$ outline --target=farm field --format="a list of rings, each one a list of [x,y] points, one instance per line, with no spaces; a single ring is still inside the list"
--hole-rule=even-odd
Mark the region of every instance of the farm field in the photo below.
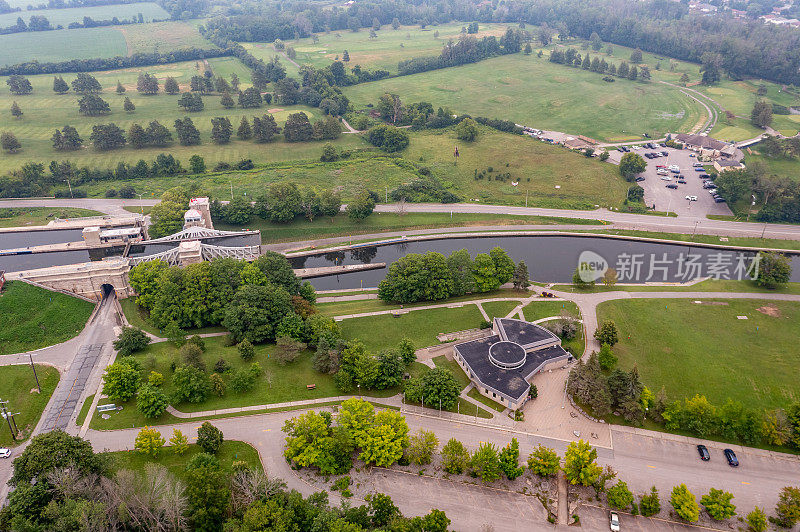
[[[294,41],[286,41],[286,46],[294,48],[297,53],[295,62],[301,65],[308,64],[322,69],[338,58],[347,50],[350,57],[349,66],[359,65],[370,70],[383,69],[396,75],[398,62],[415,57],[439,55],[443,46],[451,39],[455,42],[461,34],[461,28],[467,24],[454,23],[435,26],[429,26],[422,30],[419,26],[402,26],[395,30],[389,25],[384,25],[375,38],[369,38],[369,29],[363,29],[358,32],[344,31],[316,34],[320,42],[314,43],[312,38],[305,38]],[[252,54],[267,61],[277,54],[271,43],[242,43]],[[501,36],[510,25],[502,24],[480,24],[477,38],[492,35]],[[438,38],[434,35],[438,31]]]
[[[48,19],[52,27],[62,26],[66,28],[70,23],[76,22],[83,23],[84,17],[89,17],[96,21],[109,20],[116,17],[120,20],[129,20],[136,17],[141,13],[145,21],[170,19],[170,15],[155,2],[138,2],[140,3],[120,4],[58,9],[50,9],[30,11],[25,10],[18,12],[0,14],[0,27],[7,27],[15,25],[19,16],[27,23],[31,16],[42,16]]]
[[[183,89],[187,89],[191,76],[203,73],[202,63],[192,61],[179,63],[94,73],[104,90],[101,96],[108,102],[112,110],[110,115],[99,117],[86,117],[79,115],[77,103],[79,97],[71,91],[63,96],[52,92],[53,75],[30,76],[35,91],[31,95],[13,96],[5,90],[0,92],[0,130],[13,132],[22,144],[22,150],[11,156],[3,156],[0,171],[4,172],[20,167],[27,162],[42,162],[46,164],[54,159],[71,161],[78,165],[96,168],[113,168],[120,162],[136,163],[140,158],[151,162],[158,153],[169,152],[186,165],[191,154],[202,153],[209,168],[219,161],[235,162],[243,158],[250,158],[257,162],[293,159],[317,159],[321,151],[322,142],[299,143],[290,146],[280,141],[263,145],[248,141],[233,141],[229,144],[218,146],[210,142],[211,118],[217,116],[229,116],[235,131],[242,116],[250,117],[266,113],[270,108],[278,123],[282,124],[291,112],[303,111],[314,121],[322,116],[319,110],[304,106],[280,107],[264,106],[260,109],[223,109],[218,94],[203,96],[205,110],[194,113],[185,113],[177,104],[179,96],[161,93],[151,96],[140,95],[134,90],[139,72],[150,72],[162,81],[169,76],[174,76]],[[55,128],[70,125],[76,128],[87,145],[93,125],[115,123],[126,131],[134,122],[146,126],[151,120],[157,120],[174,132],[174,119],[190,116],[201,134],[201,146],[184,147],[175,142],[172,146],[165,148],[122,149],[102,152],[88,146],[76,152],[57,152],[52,147],[51,137]],[[222,74],[236,72],[245,87],[249,85],[249,72],[237,59],[225,57],[207,60],[213,71]],[[124,97],[113,92],[118,79],[127,89],[126,94],[137,108],[133,113],[125,113],[122,108]],[[24,114],[21,119],[14,119],[9,111],[13,101],[17,101]],[[363,143],[352,135],[344,135],[339,144],[351,146]],[[71,82],[74,76],[65,74],[64,81]]]
[[[185,22],[166,21],[161,22],[80,29],[17,33],[0,36],[0,65],[15,64],[36,59],[40,62],[58,62],[73,59],[104,58],[131,55],[135,53],[158,52],[166,52],[191,47],[216,48],[213,44],[203,38],[195,26]]]
[[[410,147],[400,154],[407,160],[398,159],[377,153],[368,153],[331,163],[311,162],[276,162],[251,171],[197,176],[190,179],[213,195],[228,198],[233,181],[235,194],[260,195],[266,185],[278,181],[294,182],[301,188],[321,189],[338,187],[346,200],[363,187],[381,192],[420,177],[406,161],[430,168],[433,174],[446,184],[452,184],[451,191],[465,200],[525,206],[527,190],[529,206],[564,208],[592,209],[595,205],[618,206],[624,198],[627,185],[613,166],[579,154],[526,137],[502,133],[482,127],[478,140],[469,144],[456,140],[452,129],[412,133]],[[279,142],[260,146],[242,142],[233,142],[226,148],[218,148],[208,142],[198,149],[182,148],[169,149],[185,163],[192,153],[203,153],[207,160],[223,155],[218,151],[244,145],[265,151],[265,155],[253,160],[318,159],[322,143],[317,142],[289,144]],[[128,180],[138,192],[150,197],[158,196],[166,189],[186,182],[186,176]],[[91,196],[101,196],[107,189],[123,186],[121,181],[104,181],[86,187]],[[358,135],[344,134],[337,142],[340,147],[369,147]],[[125,149],[106,154],[94,154],[99,165],[102,157],[129,157],[135,160],[141,152]],[[493,172],[486,175],[511,174],[508,180],[475,179],[476,170],[486,172],[490,165]],[[458,145],[461,154],[457,165],[452,164],[453,145]],[[519,179],[517,187],[510,182]]]
[[[397,93],[405,103],[428,101],[435,107],[446,106],[457,112],[507,119],[533,127],[587,135],[598,140],[619,141],[638,139],[646,132],[655,138],[669,131],[689,131],[702,117],[700,106],[672,87],[661,84],[618,80],[613,83],[605,82],[599,74],[548,62],[547,53],[541,58],[532,55],[515,54],[482,61],[478,63],[384,80],[349,87],[344,91],[358,109],[376,101],[385,92]]]
[[[757,410],[784,407],[799,398],[794,368],[800,363],[800,355],[796,348],[796,339],[800,331],[800,303],[752,299],[748,300],[705,300],[700,304],[687,300],[622,300],[603,303],[598,308],[599,322],[609,319],[614,320],[620,332],[620,342],[613,348],[619,359],[618,366],[626,370],[637,365],[643,383],[656,392],[664,385],[670,401],[703,393],[714,404],[720,405],[730,398]]]

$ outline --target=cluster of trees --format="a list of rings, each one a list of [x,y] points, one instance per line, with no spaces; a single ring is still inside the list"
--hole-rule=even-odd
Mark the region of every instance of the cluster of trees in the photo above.
[[[389,194],[390,199],[398,202],[407,201],[417,203],[421,202],[454,203],[460,201],[460,197],[456,195],[444,186],[440,180],[430,175],[428,168],[423,168],[419,170],[421,177],[400,185]]]
[[[438,252],[428,252],[424,254],[407,254],[390,265],[385,279],[380,282],[378,289],[378,297],[385,301],[408,303],[420,301],[433,301],[466,294],[487,292],[498,288],[513,279],[516,285],[523,271],[527,274],[527,269],[522,261],[517,266],[502,248],[496,247],[488,253],[479,253],[472,259],[467,249],[456,251],[447,257]]]
[[[409,146],[410,141],[408,133],[404,130],[390,125],[382,124],[374,127],[369,130],[366,135],[366,140],[371,144],[389,153],[401,151]]]
[[[520,52],[522,39],[521,32],[510,27],[505,34],[498,39],[494,36],[488,36],[478,39],[472,35],[460,35],[458,42],[447,42],[439,56],[414,58],[398,62],[398,75],[406,75],[476,62],[500,55],[511,54]]]
[[[634,81],[638,79],[648,82],[651,78],[651,74],[647,65],[630,65],[623,60],[618,67],[613,64],[607,63],[604,58],[595,57],[593,60],[588,53],[582,58],[580,53],[573,48],[562,49],[558,47],[551,51],[549,61],[602,74],[624,78]],[[639,52],[639,58],[641,62],[641,52]]]
[[[161,452],[166,439],[155,429],[143,428],[135,440],[137,453],[147,456],[143,470],[115,470],[108,454],[94,453],[89,442],[59,430],[36,436],[15,461],[9,502],[0,513],[0,528],[12,530],[194,530],[199,531],[308,530],[312,528],[321,532],[340,532],[346,530],[424,530],[428,532],[446,532],[450,523],[445,513],[435,509],[423,517],[404,518],[389,496],[378,493],[372,494],[364,505],[329,506],[325,491],[305,498],[294,490],[288,491],[283,480],[267,477],[261,467],[251,469],[244,461],[234,461],[231,471],[223,469],[218,454],[224,435],[207,421],[197,430],[197,445],[203,451],[184,459],[189,448],[187,436],[177,430],[173,431],[167,452],[174,456],[173,460],[186,460],[186,473],[181,481],[163,466],[149,461]]]
[[[729,170],[720,174],[715,180],[719,193],[734,207],[739,200],[746,199],[749,206],[750,195],[755,195],[759,209],[755,216],[758,221],[771,222],[800,223],[800,185],[790,177],[784,177],[770,174],[766,165],[759,161],[748,162],[747,168],[738,170]],[[773,157],[787,157],[789,153],[797,154],[794,139],[779,140],[769,138],[759,145],[767,153],[774,153]]]

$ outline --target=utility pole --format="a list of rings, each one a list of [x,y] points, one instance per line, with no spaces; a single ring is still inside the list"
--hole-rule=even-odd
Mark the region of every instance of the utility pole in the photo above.
[[[68,184],[70,195],[71,198],[74,199],[73,192],[72,194],[71,184],[69,179],[65,179],[65,180]]]
[[[39,394],[40,392],[40,395],[42,391],[41,388],[37,373],[36,372],[35,366],[32,360],[32,356],[30,352],[29,353],[29,358],[31,366],[36,382]]]
[[[696,232],[697,227],[699,223],[699,221],[698,219],[695,223],[695,224],[692,235],[692,239],[694,239]]]
[[[11,422],[11,418],[6,409],[6,405],[9,401],[0,401],[0,407],[2,410],[2,417],[5,418],[8,424],[11,435],[13,441],[16,441],[16,434],[12,426]]]
[[[144,216],[143,209],[143,195],[141,194],[136,194],[139,196],[140,202],[140,207],[141,215]]]
[[[525,208],[526,207],[527,209],[528,205],[528,189],[526,189]]]
[[[230,180],[230,184],[231,200],[233,200],[234,199],[233,194],[233,192],[232,179]]]

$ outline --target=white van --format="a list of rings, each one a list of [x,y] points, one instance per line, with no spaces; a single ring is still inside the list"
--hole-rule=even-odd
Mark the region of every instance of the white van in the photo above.
[[[672,164],[674,165],[669,165],[669,170],[676,171],[680,171],[680,167],[677,165],[676,165]]]
[[[660,175],[668,175],[669,172],[665,169],[663,168],[661,168],[657,170],[657,174]]]

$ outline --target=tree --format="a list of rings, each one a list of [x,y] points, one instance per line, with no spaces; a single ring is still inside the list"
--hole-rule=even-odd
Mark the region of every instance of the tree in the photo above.
[[[761,286],[768,288],[773,289],[786,284],[791,279],[791,264],[788,258],[782,254],[771,252],[759,252],[760,260],[758,266],[758,275],[756,279],[756,283]]]
[[[687,488],[684,483],[674,487],[671,493],[670,502],[678,516],[686,521],[695,522],[699,520],[699,507],[694,496]]]
[[[633,152],[630,152],[623,155],[619,165],[619,173],[628,181],[632,181],[639,174],[645,171],[647,165],[643,157]]]
[[[302,112],[293,113],[288,116],[283,128],[284,136],[287,142],[299,142],[312,140],[313,134],[313,129],[306,114]]]
[[[375,207],[375,201],[370,193],[366,190],[362,190],[347,204],[346,213],[351,220],[358,222],[362,221],[368,217],[373,211]]]
[[[529,275],[527,267],[524,261],[520,261],[515,268],[512,279],[512,283],[515,290],[526,290],[530,285]]]
[[[70,90],[68,85],[61,76],[55,76],[53,84],[53,91],[58,94],[64,94]]]
[[[253,133],[250,124],[246,117],[242,117],[240,124],[237,131],[237,137],[241,140],[247,140],[253,137]]]
[[[219,451],[219,449],[223,442],[223,432],[206,420],[197,430],[197,445],[201,447],[204,452],[214,455]]]
[[[594,333],[594,337],[601,345],[606,344],[612,347],[618,342],[618,332],[614,321],[610,320],[605,320],[602,324]]]
[[[700,72],[702,73],[702,77],[701,82],[705,85],[711,85],[719,82],[721,78],[721,67],[723,60],[722,56],[720,54],[712,52],[704,52],[700,58],[701,64]]]
[[[201,95],[190,92],[184,92],[178,100],[178,105],[186,111],[191,112],[198,112],[204,110],[204,106]]]
[[[10,153],[15,153],[22,147],[21,144],[13,133],[8,132],[4,131],[5,132],[0,133],[0,146],[6,151]]]
[[[368,142],[374,146],[381,148],[382,150],[390,153],[400,151],[406,148],[409,144],[410,140],[408,134],[404,129],[400,129],[393,126],[383,124],[371,128],[367,133],[366,138]]]
[[[137,91],[142,94],[147,95],[153,95],[158,93],[159,89],[159,84],[158,79],[153,75],[145,72],[139,74],[137,81]]]
[[[6,80],[6,82],[9,87],[10,92],[15,95],[24,95],[32,93],[33,91],[32,85],[28,79],[22,76],[18,75],[10,75]]]
[[[456,136],[458,139],[470,142],[475,140],[478,136],[479,130],[477,123],[471,118],[465,118],[455,127]]]
[[[123,402],[130,400],[136,394],[141,378],[140,371],[136,362],[132,359],[128,357],[119,360],[108,366],[103,377],[104,384],[103,393],[113,400]]]
[[[637,48],[631,53],[630,58],[630,62],[635,64],[639,64],[643,62],[642,54],[641,50]]]
[[[406,450],[406,457],[412,464],[419,465],[425,465],[430,464],[432,457],[438,446],[438,439],[433,432],[421,429],[411,436],[409,446]]]
[[[157,418],[165,411],[168,405],[168,397],[158,387],[147,384],[142,384],[137,391],[137,410],[146,418]]]
[[[360,399],[352,398],[345,401],[341,404],[337,418],[338,424],[346,429],[352,436],[356,445],[362,447],[367,436],[367,429],[373,424],[375,415],[373,405]]]
[[[237,349],[241,357],[245,361],[250,361],[255,355],[255,351],[253,345],[249,341],[245,339],[240,342],[237,346]]]
[[[128,131],[127,138],[128,142],[130,146],[136,149],[140,149],[145,147],[149,144],[148,139],[146,133],[144,129],[141,125],[137,124],[132,124]]]
[[[364,439],[361,445],[362,450],[358,457],[368,464],[374,464],[380,467],[389,467],[402,458],[404,449],[408,446],[408,427],[404,417],[398,412],[387,410],[381,410],[375,414],[373,424],[366,429]]]
[[[22,452],[13,462],[13,474],[8,484],[18,486],[31,482],[34,478],[44,479],[48,473],[57,469],[69,467],[76,469],[85,475],[93,473],[102,474],[106,472],[108,463],[100,456],[95,454],[90,443],[86,440],[78,437],[69,435],[60,428],[52,431],[34,436]]]
[[[581,290],[588,289],[594,287],[595,282],[593,278],[587,280],[582,272],[586,271],[587,265],[585,262],[580,264],[573,274],[572,280],[572,284],[577,288]]]
[[[350,56],[347,50],[344,50],[342,56],[342,61],[347,62],[351,61],[350,60]]]
[[[661,510],[661,506],[658,491],[656,487],[652,485],[650,492],[642,496],[640,500],[639,509],[643,516],[648,517],[658,514]]]
[[[532,48],[530,43],[526,43],[526,44],[524,48],[524,55],[530,55],[532,52]]]
[[[452,437],[444,446],[441,451],[442,459],[442,466],[445,471],[450,474],[460,474],[464,472],[469,465],[470,461],[470,457],[469,453],[463,444]]]
[[[100,116],[109,114],[111,111],[109,104],[100,97],[94,94],[86,94],[78,100],[79,113],[85,116]]]
[[[96,78],[89,74],[81,72],[77,74],[77,77],[73,80],[71,84],[74,91],[79,94],[87,94],[98,93],[102,91],[102,87]]]
[[[173,427],[173,434],[169,441],[171,448],[173,453],[177,455],[183,455],[187,451],[189,446],[188,439],[179,429]]]
[[[239,288],[226,308],[222,323],[238,341],[245,339],[255,344],[275,339],[276,327],[282,318],[292,312],[291,297],[283,288],[270,285],[264,286],[243,285]]]
[[[602,47],[602,41],[600,37],[596,32],[592,32],[590,36],[591,45],[592,47],[595,51],[599,51]]]
[[[782,527],[787,528],[791,528],[800,521],[800,488],[787,486],[782,489],[779,495],[779,500],[775,508],[776,518],[770,520]]]
[[[764,129],[768,127],[772,123],[773,115],[773,107],[771,103],[761,99],[758,99],[754,104],[751,114],[751,123],[757,127]]]
[[[617,283],[618,277],[617,271],[613,268],[608,268],[603,275],[602,280],[604,286],[609,287],[613,287]]]
[[[131,101],[129,97],[125,97],[123,104],[123,108],[125,112],[130,113],[134,112],[136,108],[132,101]]]
[[[240,107],[245,109],[260,108],[262,104],[262,97],[260,91],[253,87],[251,87],[239,93],[238,99],[238,103]]]
[[[495,481],[499,479],[502,471],[498,452],[493,443],[483,442],[475,452],[471,455],[470,464],[471,472],[485,483]]]
[[[700,504],[702,504],[711,518],[717,521],[728,519],[736,514],[736,506],[731,503],[731,499],[733,498],[733,494],[720,489],[711,488],[709,492],[700,499]]]
[[[118,95],[124,94],[126,92],[126,88],[122,85],[120,81],[118,79],[116,88],[115,90]]]
[[[558,454],[552,449],[539,444],[530,454],[527,461],[528,467],[534,474],[544,477],[553,477],[558,473],[560,466]]]
[[[747,523],[749,532],[765,532],[768,528],[768,521],[766,513],[758,507],[756,507],[751,512],[747,514],[745,521]]]
[[[324,190],[320,195],[320,214],[330,217],[332,219],[340,212],[342,203],[341,197],[338,193],[331,190]]]
[[[136,451],[152,458],[157,458],[160,451],[166,441],[157,429],[146,426],[140,430],[135,439],[135,443],[134,447]]]
[[[276,122],[274,116],[265,114],[261,118],[257,117],[253,117],[253,122],[252,131],[255,142],[260,143],[270,142],[281,132],[281,128],[278,127]]]
[[[376,389],[385,389],[399,385],[402,380],[405,368],[406,367],[398,352],[392,349],[381,351],[376,357],[378,364],[377,373],[372,385]]]
[[[569,444],[565,453],[564,462],[564,470],[567,480],[573,485],[589,486],[595,483],[600,476],[602,469],[596,462],[597,454],[597,450],[591,447],[591,445],[581,439],[581,440]]]
[[[23,113],[16,101],[15,100],[12,104],[10,111],[11,111],[11,115],[16,119],[22,118],[23,114]]]
[[[211,135],[214,142],[218,144],[227,144],[230,140],[233,130],[230,120],[226,117],[216,117],[211,119],[212,127],[212,131]]]
[[[221,105],[226,109],[231,109],[235,107],[235,103],[229,92],[224,92],[220,100]]]
[[[181,91],[178,84],[174,77],[169,76],[165,79],[164,84],[164,91],[166,94],[173,95],[177,94]]]
[[[175,119],[175,128],[180,144],[185,146],[201,144],[200,134],[190,117],[187,117],[183,119]]]
[[[277,360],[280,365],[285,365],[288,363],[292,362],[299,356],[300,352],[306,348],[306,344],[296,340],[289,336],[281,336],[276,339],[276,348],[274,353]]]
[[[524,468],[519,465],[519,445],[516,438],[512,438],[511,442],[502,449],[499,454],[500,468],[509,480],[514,480],[523,474]]]
[[[179,403],[183,401],[191,403],[199,403],[205,401],[210,391],[210,383],[206,374],[199,369],[190,365],[184,364],[177,367],[173,374],[172,381],[175,392],[173,403]]]
[[[613,353],[609,344],[605,343],[601,344],[601,349],[598,356],[598,360],[601,368],[605,370],[609,370],[613,368],[617,363],[618,359]]]
[[[608,489],[606,494],[608,503],[612,508],[620,510],[625,510],[633,504],[634,500],[633,493],[628,488],[627,484],[623,481],[619,480],[615,485]]]
[[[172,135],[167,127],[154,120],[149,123],[146,130],[146,134],[149,145],[157,147],[167,147],[172,141]]]
[[[195,530],[206,531],[221,530],[226,511],[230,500],[229,478],[227,474],[222,471],[218,461],[215,457],[206,453],[202,453],[192,457],[186,468],[186,494],[190,509],[189,514]]]

